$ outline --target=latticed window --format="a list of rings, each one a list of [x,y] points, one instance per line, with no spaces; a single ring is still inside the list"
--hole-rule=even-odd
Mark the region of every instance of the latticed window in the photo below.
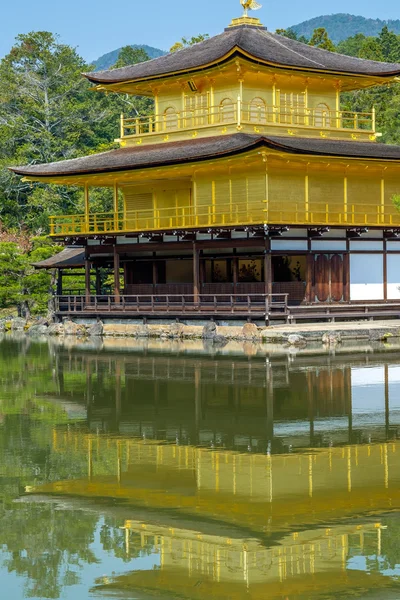
[[[288,124],[305,124],[305,108],[306,110],[305,92],[299,93],[288,93],[280,92],[278,97],[279,101],[279,106],[280,122]]]
[[[233,103],[232,99],[228,98],[226,98],[221,101],[220,106],[220,119],[222,123],[230,123],[234,121],[235,115],[234,103]]]
[[[330,112],[329,106],[325,103],[321,103],[316,106],[314,113],[314,126],[319,127],[330,127],[331,123]]]
[[[164,129],[167,130],[173,130],[178,128],[178,118],[176,110],[174,107],[168,107],[164,112]]]
[[[262,98],[257,97],[251,100],[249,113],[250,121],[256,123],[266,123],[266,104]]]
[[[185,127],[207,125],[209,120],[209,93],[197,93],[190,95],[185,95],[184,100],[184,111]]]

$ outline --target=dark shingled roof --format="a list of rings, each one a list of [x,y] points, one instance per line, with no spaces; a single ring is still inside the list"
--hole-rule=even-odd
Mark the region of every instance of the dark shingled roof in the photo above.
[[[392,160],[400,160],[400,146],[369,142],[348,141],[313,138],[300,138],[277,136],[262,136],[254,134],[237,133],[235,134],[159,144],[123,148],[79,158],[50,163],[9,168],[16,173],[33,178],[65,176],[131,170],[198,161],[238,154],[263,146],[283,152],[306,155],[323,155],[341,157]]]
[[[370,75],[380,77],[388,77],[400,74],[400,64],[379,62],[347,56],[310,46],[267,31],[263,28],[241,26],[225,30],[221,34],[176,52],[141,63],[112,70],[84,74],[90,81],[100,84],[108,84],[139,80],[163,76],[177,72],[186,72],[198,69],[208,64],[222,61],[227,55],[236,49],[250,55],[254,58],[273,65],[287,67],[295,67],[310,71],[325,71],[345,73],[357,75]]]
[[[33,264],[31,265],[38,269],[65,268],[77,268],[85,266],[85,250],[82,248],[72,247],[67,247],[57,254],[47,259]]]

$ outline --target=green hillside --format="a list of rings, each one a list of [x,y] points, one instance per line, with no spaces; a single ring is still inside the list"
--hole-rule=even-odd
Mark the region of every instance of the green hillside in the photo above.
[[[96,71],[106,70],[113,66],[116,62],[118,58],[121,48],[117,49],[103,55],[97,59],[94,63]],[[133,44],[132,47],[136,49],[142,48],[148,55],[151,59],[156,58],[167,53],[156,48],[146,45],[137,45]]]
[[[336,43],[345,39],[358,33],[362,33],[367,36],[377,36],[385,25],[393,32],[400,34],[400,20],[386,20],[374,19],[342,13],[319,16],[290,27],[298,36],[304,36],[307,38],[311,38],[314,29],[322,27],[326,29],[333,42]]]

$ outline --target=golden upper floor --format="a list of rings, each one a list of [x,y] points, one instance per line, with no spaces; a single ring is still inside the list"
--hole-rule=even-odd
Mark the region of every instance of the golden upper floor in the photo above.
[[[345,56],[309,46],[267,31],[257,19],[244,18],[235,21],[222,34],[174,53],[146,62],[105,72],[86,74],[99,90],[146,96],[154,98],[154,112],[149,116],[121,117],[120,142],[125,145],[166,142],[200,136],[219,135],[241,131],[251,133],[375,141],[376,137],[374,109],[364,113],[351,113],[340,110],[340,92],[394,81],[400,73],[400,65],[382,63]]]
[[[399,227],[400,215],[393,204],[393,197],[399,195],[398,168],[400,157],[400,147],[378,144],[274,137],[266,138],[238,134],[231,136],[209,138],[186,142],[114,150],[110,152],[61,162],[16,169],[32,179],[62,184],[85,186],[85,212],[76,215],[58,216],[51,219],[51,236],[112,234],[145,231],[195,229],[214,227],[243,227],[251,225],[298,225]],[[114,195],[113,210],[105,214],[94,213],[91,201],[91,187],[113,187]]]
[[[340,111],[339,91],[318,89],[312,91],[300,84],[294,88],[294,82],[282,82],[282,88],[277,88],[276,83],[256,82],[251,86],[241,82],[227,82],[215,87],[202,87],[204,91],[193,94],[166,92],[155,97],[155,110],[150,115],[144,116],[126,117],[122,114],[120,118],[120,136],[118,140],[122,146],[130,146],[159,143],[209,136],[232,134],[239,131],[249,133],[303,137],[315,137],[369,141],[375,141],[380,134],[376,132],[375,108],[368,112]]]

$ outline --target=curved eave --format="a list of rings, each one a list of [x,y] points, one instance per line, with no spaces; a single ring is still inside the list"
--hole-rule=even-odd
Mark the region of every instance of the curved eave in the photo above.
[[[69,162],[62,171],[63,162],[33,167],[8,167],[11,171],[31,181],[40,181],[57,183],[69,181],[72,185],[80,178],[102,175],[110,175],[156,168],[195,164],[211,160],[233,157],[265,148],[280,154],[287,154],[308,157],[347,159],[345,161],[367,161],[393,163],[400,163],[400,146],[392,146],[368,142],[357,142],[333,141],[304,138],[265,137],[247,134],[233,134],[224,138],[205,138],[193,142],[189,141],[176,144],[169,144],[143,147],[140,151],[135,148],[115,150],[110,152],[74,160],[75,166]],[[79,161],[91,161],[80,168]],[[136,156],[140,159],[134,162]],[[221,146],[221,142],[226,144]]]
[[[117,173],[147,169],[202,162],[212,159],[229,157],[244,153],[249,150],[253,150],[262,144],[263,138],[259,138],[256,143],[252,140],[245,144],[231,150],[218,152],[213,151],[202,156],[193,156],[178,158],[174,158],[169,160],[165,159],[145,164],[131,165],[121,165],[110,167],[99,167],[97,168],[77,170],[73,172],[64,172],[52,173],[43,171],[42,173],[35,173],[23,167],[7,167],[13,172],[31,181],[41,181],[45,179],[50,179],[70,177],[78,177],[84,175],[91,175]],[[168,149],[167,143],[164,148]]]
[[[134,78],[117,78],[113,80],[96,77],[94,73],[83,73],[83,76],[100,88],[110,89],[115,85],[132,85],[147,82],[151,82],[172,77],[186,75],[195,73],[210,69],[224,64],[231,59],[239,57],[245,58],[251,62],[260,65],[284,71],[294,71],[303,73],[328,74],[332,76],[349,77],[355,77],[364,79],[381,80],[390,80],[400,76],[400,69],[386,72],[377,72],[363,73],[355,71],[345,71],[326,68],[320,68],[300,66],[278,63],[272,61],[268,61],[260,57],[250,54],[239,46],[234,46],[229,52],[222,55],[213,61],[207,63],[178,70]]]

